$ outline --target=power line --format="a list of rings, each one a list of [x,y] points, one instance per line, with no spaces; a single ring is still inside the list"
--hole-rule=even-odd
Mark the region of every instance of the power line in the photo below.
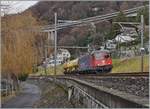
[[[100,15],[96,16],[83,19],[77,20],[73,22],[69,21],[71,22],[63,23],[57,23],[56,26],[57,30],[58,30],[70,27],[79,26],[89,25],[89,22],[93,22],[95,23],[102,22],[107,20],[111,20],[113,17],[118,16],[116,15],[120,12],[113,12],[115,13],[110,13],[102,15]],[[48,32],[55,31],[55,25],[53,24],[50,25],[38,26],[37,26],[30,28],[32,27],[28,27],[25,29],[35,32]],[[140,9],[146,6],[141,6],[139,7],[133,8],[126,10],[122,11],[125,13],[123,14],[129,14],[135,12]],[[145,5],[148,6],[150,5]]]
[[[82,46],[57,46],[57,48],[65,48],[76,49],[74,48],[81,49],[88,49],[89,47],[84,46],[86,47]],[[54,48],[56,46],[44,46],[50,48]]]
[[[76,22],[69,23],[65,23],[60,25],[57,25],[57,28],[63,28],[67,26],[67,27],[77,25],[79,25],[83,23],[95,22],[101,20],[107,20],[111,19],[116,16],[119,15],[117,14],[121,12],[113,12],[115,13],[111,13],[103,15],[96,16],[83,19],[77,20],[76,21]],[[134,13],[138,10],[145,7],[146,6],[142,6],[134,8],[133,8],[126,10],[123,11],[124,14],[127,14]],[[55,28],[54,27],[54,25],[49,25],[44,27],[41,29],[46,29],[47,30]],[[147,6],[149,6],[148,4]]]

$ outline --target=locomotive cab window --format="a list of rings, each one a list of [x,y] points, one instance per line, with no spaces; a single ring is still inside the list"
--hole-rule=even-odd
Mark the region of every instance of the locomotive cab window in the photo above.
[[[97,52],[94,54],[96,60],[99,59],[103,59],[104,58],[103,53]]]
[[[94,52],[94,56],[96,60],[107,58],[111,57],[110,56],[110,54],[106,52],[98,51],[100,52],[96,51],[98,52]]]

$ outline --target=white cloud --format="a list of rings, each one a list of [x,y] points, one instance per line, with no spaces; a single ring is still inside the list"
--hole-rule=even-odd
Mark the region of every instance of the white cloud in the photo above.
[[[7,11],[8,14],[12,14],[19,13],[27,9],[38,2],[39,1],[1,1],[1,4],[8,5],[9,5],[9,9]]]

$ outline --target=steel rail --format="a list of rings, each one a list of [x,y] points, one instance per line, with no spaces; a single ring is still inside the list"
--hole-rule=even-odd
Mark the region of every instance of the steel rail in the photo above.
[[[90,47],[78,46],[58,46],[56,47],[63,48],[77,48],[88,49]],[[49,45],[45,46],[45,47],[49,47],[54,48],[54,46],[47,46]]]
[[[71,76],[76,77],[109,77],[107,76],[112,77],[116,77],[114,76],[119,77],[134,77],[132,76],[137,77],[145,76],[143,77],[149,77],[149,72],[142,72],[144,73],[138,72],[128,72],[126,73],[109,73],[95,74],[86,74],[72,75],[74,74],[61,75],[62,76],[69,76],[73,77]]]
[[[144,73],[138,72],[127,72],[125,73],[109,73],[95,74],[74,74],[60,75],[56,75],[56,78],[62,77],[66,77],[81,78],[85,78],[89,77],[92,78],[107,77],[149,77],[149,72],[142,72]],[[55,77],[53,75],[41,76],[37,76],[31,75],[33,76],[29,76],[29,78],[34,79],[42,78],[45,77],[43,78],[48,77]]]

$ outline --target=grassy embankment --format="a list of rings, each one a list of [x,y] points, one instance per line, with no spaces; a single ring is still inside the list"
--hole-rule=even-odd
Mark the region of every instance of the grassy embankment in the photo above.
[[[113,66],[112,73],[123,72],[136,72],[141,71],[141,57],[136,57],[132,58],[123,60],[117,59],[113,59]],[[144,59],[143,70],[145,71],[149,71],[149,57],[147,54],[145,57],[144,55]]]
[[[45,75],[45,69],[44,68],[40,66],[39,68],[38,66],[38,72],[32,75]],[[46,69],[47,75],[54,75],[54,67],[49,67]],[[58,72],[55,74],[59,75],[63,74],[63,67],[64,66],[60,65],[56,67],[58,69],[56,71]]]
[[[139,57],[136,57],[132,58],[123,60],[119,59],[113,59],[113,66],[112,73],[127,72],[136,72],[141,71],[141,58]],[[144,71],[149,71],[149,56],[147,55],[148,56],[144,56],[144,68],[143,66]],[[38,67],[38,72],[35,74],[33,75],[45,75],[45,71],[43,67]],[[57,66],[57,75],[63,74],[63,67],[64,66],[61,65]],[[47,70],[47,75],[54,75],[54,67],[48,67]]]

